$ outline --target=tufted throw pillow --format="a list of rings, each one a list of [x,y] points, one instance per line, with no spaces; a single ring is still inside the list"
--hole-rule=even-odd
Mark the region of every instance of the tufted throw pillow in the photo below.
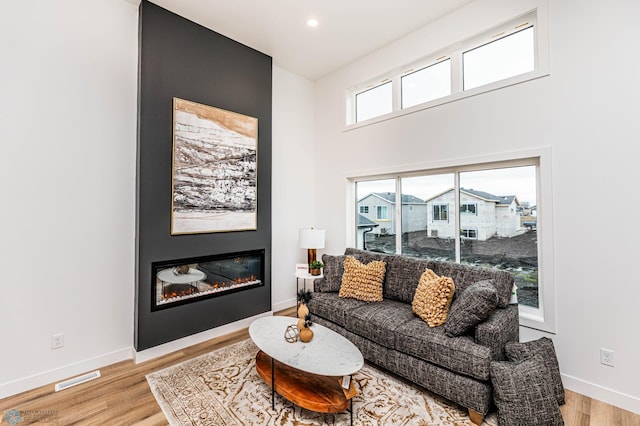
[[[546,337],[543,337],[537,340],[528,342],[508,342],[505,346],[505,354],[510,361],[521,361],[536,355],[540,355],[548,369],[550,381],[552,383],[558,404],[561,405],[565,403],[565,394],[554,346],[552,340]]]
[[[492,361],[490,365],[491,380],[494,390],[494,400],[498,410],[498,419],[499,425],[553,426],[565,425],[558,405],[545,363],[539,354],[520,362]]]
[[[383,300],[383,284],[386,268],[386,263],[382,261],[373,261],[365,265],[352,256],[348,256],[343,260],[344,271],[338,297],[347,298],[352,298],[367,302],[378,302]]]
[[[490,283],[486,281],[478,281],[465,289],[453,303],[444,326],[445,332],[449,337],[459,336],[486,319],[496,307],[498,303],[498,295],[494,286]]]
[[[450,305],[454,294],[455,286],[453,280],[448,277],[440,277],[431,270],[427,268],[421,277],[412,302],[412,311],[425,321],[431,327],[439,326],[445,323]]]

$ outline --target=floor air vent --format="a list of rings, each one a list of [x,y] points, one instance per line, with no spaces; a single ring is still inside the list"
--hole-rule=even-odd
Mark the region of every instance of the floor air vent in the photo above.
[[[55,391],[57,392],[71,387],[100,377],[100,372],[101,371],[98,370],[73,378],[63,382],[61,382],[55,385]]]

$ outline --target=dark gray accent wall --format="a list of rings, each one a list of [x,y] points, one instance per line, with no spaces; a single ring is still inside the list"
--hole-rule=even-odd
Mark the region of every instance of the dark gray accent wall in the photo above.
[[[150,2],[143,0],[140,6],[139,43],[138,150],[137,159],[136,278],[135,346],[138,351],[271,310],[271,176],[272,58],[170,12]],[[173,97],[180,98],[258,118],[258,225],[256,231],[233,232],[170,236],[171,205]],[[155,312],[151,312],[152,262],[258,249],[265,249],[265,285],[260,287]]]

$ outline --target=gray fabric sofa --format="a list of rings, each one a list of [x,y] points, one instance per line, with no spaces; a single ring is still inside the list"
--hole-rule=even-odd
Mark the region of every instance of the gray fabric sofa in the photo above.
[[[313,320],[345,336],[359,348],[366,360],[407,379],[468,409],[473,422],[480,424],[492,405],[492,388],[490,380],[490,361],[505,359],[504,347],[506,343],[519,341],[518,305],[508,305],[514,278],[507,272],[436,261],[371,252],[348,248],[342,256],[323,255],[324,277],[314,281],[314,294],[308,305]],[[487,282],[494,286],[499,301],[487,318],[460,336],[449,337],[445,331],[446,325],[430,328],[426,322],[413,313],[411,303],[421,276],[427,267],[437,274],[453,278],[456,287],[451,309],[455,306],[456,300],[465,289],[479,281]],[[378,259],[386,262],[386,272],[383,284],[383,301],[369,303],[354,299],[338,297],[343,271],[342,263],[348,254],[365,264]]]

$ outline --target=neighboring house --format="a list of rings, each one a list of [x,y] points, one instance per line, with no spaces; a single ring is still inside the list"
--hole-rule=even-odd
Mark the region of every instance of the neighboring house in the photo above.
[[[360,249],[367,250],[365,235],[371,232],[376,228],[380,226],[379,225],[360,214],[358,214],[357,221],[357,236],[356,247]]]
[[[369,194],[358,201],[358,209],[357,213],[361,215],[379,226],[371,231],[376,234],[394,234],[396,224],[395,201],[396,193],[388,192],[374,193]],[[403,232],[407,232],[419,230],[425,230],[427,226],[427,205],[423,200],[411,195],[402,195],[402,215],[403,219],[402,228]]]
[[[516,195],[502,196],[497,196],[486,192],[461,188],[460,211],[460,230],[462,238],[486,240],[494,236],[505,237],[511,237],[521,232],[520,216],[517,210],[519,203]],[[427,207],[428,236],[432,237],[445,238],[455,238],[455,231],[454,192],[452,188],[426,201]]]

